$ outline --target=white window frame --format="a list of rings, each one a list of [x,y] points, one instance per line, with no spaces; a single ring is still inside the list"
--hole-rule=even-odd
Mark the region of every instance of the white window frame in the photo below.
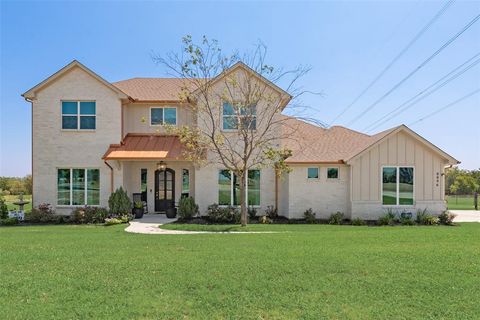
[[[230,172],[230,204],[228,205],[220,205],[219,203],[219,207],[240,207],[240,205],[233,205],[234,201],[234,173],[231,169]],[[245,194],[246,202],[248,207],[260,208],[261,206],[261,187],[260,190],[260,204],[258,205],[248,205],[248,184],[246,180],[245,183]],[[256,170],[260,171],[260,187],[261,185],[262,177],[261,170],[259,169],[250,169],[253,170],[251,171]],[[224,170],[228,170],[229,169],[219,169],[217,173],[217,188],[218,186],[218,178],[219,172]],[[247,170],[247,174],[243,178],[247,179],[249,170]],[[218,189],[217,191],[217,199],[218,197]]]
[[[340,178],[340,167],[327,167],[326,172],[326,176],[327,180],[339,180]],[[337,169],[337,178],[329,178],[328,175],[328,170],[330,169]]]
[[[385,165],[381,166],[380,178],[380,182],[381,196],[380,200],[383,207],[414,207],[416,204],[415,194],[416,186],[416,171],[415,166],[409,165]],[[400,177],[399,172],[400,168],[412,168],[413,170],[413,188],[412,193],[413,193],[412,197],[413,203],[411,204],[399,204],[399,198],[400,200],[399,191],[399,181]],[[396,175],[397,179],[396,184],[396,204],[392,205],[388,204],[383,204],[383,169],[385,168],[396,168]]]
[[[190,188],[191,180],[190,173],[190,169],[184,168],[182,168],[182,181],[181,194],[186,193],[190,194]],[[186,190],[183,189],[183,170],[187,170],[188,172],[188,184],[189,188]]]
[[[60,105],[61,114],[60,116],[61,130],[64,131],[73,131],[78,132],[76,131],[87,132],[92,132],[96,131],[97,126],[96,115],[97,108],[96,107],[96,100],[71,100],[65,99],[67,100],[61,100]],[[94,102],[95,104],[95,114],[89,115],[81,115],[80,112],[80,103],[82,102]],[[63,126],[63,116],[77,116],[77,128],[75,129],[64,129]],[[80,122],[82,116],[95,117],[95,129],[81,129],[80,126],[81,120]],[[63,114],[63,102],[76,102],[77,104],[77,114]]]
[[[320,179],[320,171],[321,173],[320,167],[307,167],[306,172],[306,177],[307,181],[319,181]],[[317,169],[317,177],[315,178],[310,178],[308,173],[309,169]]]
[[[87,206],[92,207],[100,207],[100,200],[98,205],[88,205],[87,193],[88,181],[88,177],[87,170],[99,170],[99,184],[101,189],[101,179],[100,172],[101,174],[100,168],[92,167],[84,168],[74,167],[68,168],[70,167],[56,167],[56,189],[57,199],[56,203],[57,203],[56,207],[83,207]],[[58,202],[58,170],[66,170],[70,170],[70,196],[69,205],[63,205],[65,204],[59,205]],[[85,179],[84,184],[84,205],[73,205],[73,169],[78,170],[84,170]]]
[[[239,115],[235,114],[231,115],[225,115],[223,114],[224,104],[227,103],[231,104],[230,103],[226,101],[222,101],[221,104],[221,110],[220,114],[221,118],[221,131],[228,132],[236,132],[239,130],[238,127],[235,129],[225,129],[224,126],[224,119],[225,117],[229,117],[236,118],[237,122],[237,126],[238,125],[238,121],[242,122],[241,118],[243,118],[247,116],[248,115]],[[255,123],[255,128],[251,130],[255,132],[257,129],[257,117],[256,113],[257,109],[256,110],[257,106],[255,106],[255,115],[251,115],[253,119],[254,117]]]
[[[168,125],[177,126],[178,122],[178,116],[177,107],[171,106],[151,106],[149,109],[149,125],[153,127],[165,126],[166,125],[165,122],[164,109],[166,108],[171,109],[175,109],[175,124],[166,124]],[[162,123],[160,124],[152,124],[152,109],[162,109]]]

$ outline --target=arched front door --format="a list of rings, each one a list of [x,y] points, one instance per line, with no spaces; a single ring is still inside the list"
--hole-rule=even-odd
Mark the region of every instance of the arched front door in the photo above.
[[[165,211],[169,208],[173,208],[175,205],[174,198],[175,200],[175,170],[168,168],[164,170],[155,170],[155,211],[160,212]]]

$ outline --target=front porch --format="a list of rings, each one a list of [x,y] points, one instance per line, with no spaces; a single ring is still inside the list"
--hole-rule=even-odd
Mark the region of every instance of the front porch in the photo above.
[[[194,186],[195,172],[193,163],[184,158],[185,149],[178,137],[170,135],[146,134],[127,134],[120,144],[111,144],[102,159],[112,168],[112,175],[117,181],[110,184],[112,189],[121,186],[125,189],[132,200],[146,202],[147,213],[164,213],[170,208],[177,207],[181,197],[194,196]]]
[[[123,169],[123,186],[127,191],[130,198],[134,200],[134,194],[140,194],[142,201],[147,201],[147,213],[165,213],[168,208],[177,207],[181,197],[194,196],[194,186],[195,172],[193,164],[187,161],[152,161],[130,160],[120,162]]]

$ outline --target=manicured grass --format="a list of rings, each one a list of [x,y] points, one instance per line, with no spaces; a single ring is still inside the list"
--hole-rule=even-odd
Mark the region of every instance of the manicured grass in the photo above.
[[[473,195],[469,196],[465,196],[464,195],[460,196],[445,196],[447,203],[448,209],[453,210],[474,210],[474,200]]]
[[[268,228],[270,232],[271,227],[264,225],[249,225],[246,227],[242,227],[238,224],[232,225],[212,225],[190,224],[179,224],[172,223],[166,224],[160,226],[161,229],[174,230],[198,231],[221,232],[233,232],[231,231],[237,232],[244,231],[242,232],[249,231],[263,231]]]
[[[13,203],[19,200],[19,196],[17,195],[6,195],[2,197],[4,198],[7,205],[8,210],[17,210],[19,209],[18,205],[14,205]],[[25,212],[27,212],[31,211],[32,207],[32,202],[31,204],[32,199],[32,195],[24,195],[23,199],[26,201],[28,201],[31,203],[26,204],[24,207]]]
[[[319,319],[323,318],[346,319],[474,319],[480,314],[480,280],[478,273],[480,262],[480,224],[472,223],[454,227],[363,227],[320,225],[251,225],[252,230],[289,231],[280,233],[242,234],[146,235],[125,233],[122,226],[40,226],[0,228],[0,319],[104,318],[127,319],[177,318],[199,319]]]

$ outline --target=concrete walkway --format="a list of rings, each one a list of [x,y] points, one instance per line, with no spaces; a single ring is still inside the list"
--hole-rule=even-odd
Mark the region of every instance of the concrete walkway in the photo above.
[[[131,233],[150,234],[161,234],[165,235],[172,234],[217,234],[221,233],[228,234],[245,234],[268,233],[280,233],[273,231],[232,231],[228,232],[206,231],[194,231],[172,230],[167,230],[159,228],[159,224],[160,225],[173,222],[178,219],[171,219],[167,218],[164,214],[147,214],[142,217],[142,219],[137,219],[130,221],[129,226],[124,230]]]
[[[124,230],[131,233],[150,234],[191,234],[206,233],[204,232],[185,231],[175,230],[168,230],[160,229],[159,225],[173,222],[177,220],[176,218],[172,219],[167,218],[165,214],[145,214],[141,219],[137,219],[130,221],[129,226]]]
[[[480,222],[480,210],[477,211],[473,210],[448,210],[452,213],[456,215],[454,222]]]

